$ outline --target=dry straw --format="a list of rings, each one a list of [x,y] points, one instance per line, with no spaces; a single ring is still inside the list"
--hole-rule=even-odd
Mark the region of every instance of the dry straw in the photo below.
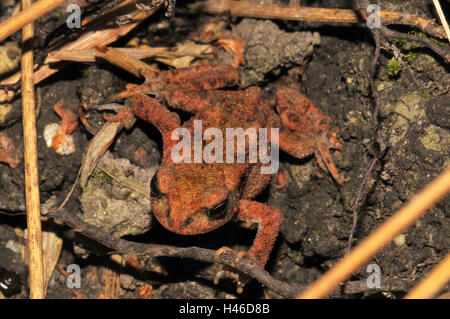
[[[439,1],[437,0],[433,0],[434,5],[437,11],[439,17],[446,33],[447,37],[450,43],[450,29],[446,19]]]
[[[23,26],[22,39],[22,96],[23,116],[24,150],[25,178],[27,218],[27,245],[29,272],[30,297],[33,299],[41,299],[45,297],[42,246],[42,239],[40,213],[40,205],[37,149],[35,104],[33,74],[33,49],[34,27],[32,22]],[[22,8],[26,9],[31,6],[32,0],[22,0]]]
[[[406,299],[418,299],[431,298],[435,296],[445,285],[450,279],[450,254],[448,254],[444,260],[436,267],[431,272],[420,284],[411,290],[405,298]]]
[[[57,7],[68,0],[41,0],[28,7],[23,6],[23,10],[16,15],[12,18],[7,20],[0,25],[0,41],[23,28],[24,26],[33,21]]]

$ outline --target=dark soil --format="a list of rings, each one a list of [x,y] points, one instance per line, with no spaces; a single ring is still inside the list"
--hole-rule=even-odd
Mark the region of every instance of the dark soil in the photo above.
[[[369,64],[374,51],[372,39],[367,29],[354,26],[335,26],[277,21],[260,21],[248,19],[232,19],[232,30],[243,37],[264,22],[260,42],[255,38],[253,48],[266,45],[271,51],[263,56],[260,50],[248,50],[245,57],[250,63],[240,69],[245,82],[241,86],[258,85],[267,89],[293,67],[302,66],[301,85],[304,92],[332,118],[346,149],[333,154],[334,161],[349,180],[341,187],[328,174],[320,170],[314,157],[299,160],[282,153],[280,167],[288,177],[288,185],[280,189],[270,186],[256,199],[279,208],[284,213],[285,220],[266,269],[277,279],[294,284],[310,284],[345,255],[353,217],[351,209],[364,174],[372,158],[370,151],[373,131],[372,116],[374,105],[368,82]],[[387,144],[387,154],[377,163],[364,188],[353,245],[357,245],[450,164],[450,130],[449,68],[439,57],[408,42],[399,44],[402,56],[400,72],[394,76],[389,75],[389,62],[393,57],[391,50],[383,50],[376,81],[382,99],[380,129]],[[110,95],[123,90],[126,83],[137,81],[119,69],[106,64],[85,65],[75,64],[38,85],[42,102],[37,122],[41,202],[45,203],[54,194],[61,203],[74,183],[86,148],[92,136],[82,128],[73,132],[77,149],[72,155],[62,156],[46,146],[41,133],[46,125],[60,120],[52,108],[63,97],[68,107],[76,110],[82,101],[93,105],[105,103]],[[215,287],[213,280],[219,266],[172,258],[144,259],[140,261],[149,272],[143,275],[129,269],[122,270],[120,298],[138,298],[138,291],[145,281],[152,283],[154,298],[257,298],[265,296],[263,288],[256,282],[249,283],[241,296],[236,294],[234,283],[225,280]],[[399,278],[408,280],[413,284],[423,278],[450,250],[450,196],[447,196],[368,263],[378,263],[382,272],[382,282]],[[11,215],[0,214],[0,267],[18,272],[23,283],[27,282],[27,269],[23,257],[25,220],[24,180],[23,163],[15,170],[0,162],[0,211]],[[104,251],[61,227],[64,244],[59,263],[65,265],[74,263],[80,265],[83,285],[78,291],[88,298],[97,298],[104,288],[104,268],[116,269]],[[205,235],[186,237],[173,234],[154,221],[143,234],[125,237],[131,240],[178,245],[193,245],[213,249],[228,246],[238,250],[247,249],[252,242],[257,228],[246,224],[230,224]],[[113,157],[131,160],[130,164],[142,168],[156,167],[160,159],[161,137],[152,126],[139,122],[132,130],[123,131],[111,149]],[[172,46],[187,40],[187,34],[197,28],[206,17],[176,15],[171,26],[161,12],[147,21],[116,45],[121,46],[133,37],[144,38],[153,46]],[[0,134],[7,134],[23,150],[23,142],[20,97],[13,102],[11,110],[3,119],[0,104]],[[407,12],[429,18],[435,18],[431,5],[421,1],[379,1],[383,10]],[[71,298],[75,295],[67,288],[63,274],[56,267],[49,285],[47,298]],[[346,298],[399,298],[407,291],[392,291],[381,294],[365,293],[342,296]],[[303,1],[307,6],[352,8],[352,1],[324,1]],[[281,37],[295,41],[308,39],[307,45],[293,45],[289,55],[284,50],[287,44],[277,48],[269,44]],[[368,275],[364,266],[350,280],[365,280]],[[100,113],[93,114],[90,123],[99,128],[103,122]],[[145,149],[145,156],[136,160],[134,155],[138,147]],[[27,298],[28,290],[25,283],[21,293],[11,298]],[[221,48],[217,59],[225,61],[231,57]],[[7,15],[10,8],[2,2],[0,14]],[[312,55],[301,52],[311,49]],[[73,196],[80,196],[79,189]]]

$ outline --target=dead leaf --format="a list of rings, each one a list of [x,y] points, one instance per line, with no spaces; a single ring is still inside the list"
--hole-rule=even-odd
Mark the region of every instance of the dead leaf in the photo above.
[[[62,248],[63,243],[63,239],[56,233],[56,224],[50,224],[50,227],[43,231],[42,232],[42,242],[43,258],[44,266],[43,264],[44,272],[44,279],[45,291],[47,291],[48,284],[50,280],[55,267],[59,259]]]
[[[222,38],[226,38],[231,36],[231,31],[227,30],[228,25],[229,21],[226,15],[221,15],[210,18],[209,22],[200,27],[200,32],[192,32],[189,36],[189,38],[195,41],[203,43],[210,43],[218,39]]]
[[[175,52],[183,54],[186,56],[177,57],[157,58],[156,60],[176,68],[186,68],[190,66],[192,62],[196,57],[198,55],[206,54],[210,54],[214,52],[214,47],[210,45],[206,44],[197,44],[192,41],[186,41],[186,42],[176,47]]]
[[[116,135],[120,131],[123,126],[122,122],[116,121],[118,122],[106,122],[105,124],[99,132],[91,141],[89,145],[80,170],[80,184],[83,189],[86,185],[89,177],[93,171],[97,164],[100,158],[105,152],[114,140]]]
[[[244,55],[245,49],[245,44],[243,40],[239,39],[223,38],[225,39],[218,39],[217,44],[224,48],[224,49],[228,51],[232,51],[234,54],[232,65],[235,69],[236,68],[241,64],[241,65],[245,65]]]

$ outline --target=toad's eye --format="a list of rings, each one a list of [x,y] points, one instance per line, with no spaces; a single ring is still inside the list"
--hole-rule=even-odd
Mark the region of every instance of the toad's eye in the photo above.
[[[156,198],[160,198],[162,197],[162,193],[161,193],[157,184],[157,174],[155,173],[150,183],[151,196]]]
[[[227,209],[228,200],[226,199],[217,205],[212,209],[207,212],[207,216],[212,219],[216,219],[215,220],[223,218],[226,215]]]

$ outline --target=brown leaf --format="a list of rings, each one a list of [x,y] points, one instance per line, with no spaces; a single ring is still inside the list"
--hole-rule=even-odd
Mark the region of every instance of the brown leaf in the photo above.
[[[198,55],[206,54],[210,54],[214,52],[214,48],[210,45],[204,44],[197,44],[191,41],[187,41],[176,48],[175,52],[183,54],[186,56],[177,57],[157,58],[156,60],[176,68],[186,68],[190,66],[192,62],[196,57]]]

